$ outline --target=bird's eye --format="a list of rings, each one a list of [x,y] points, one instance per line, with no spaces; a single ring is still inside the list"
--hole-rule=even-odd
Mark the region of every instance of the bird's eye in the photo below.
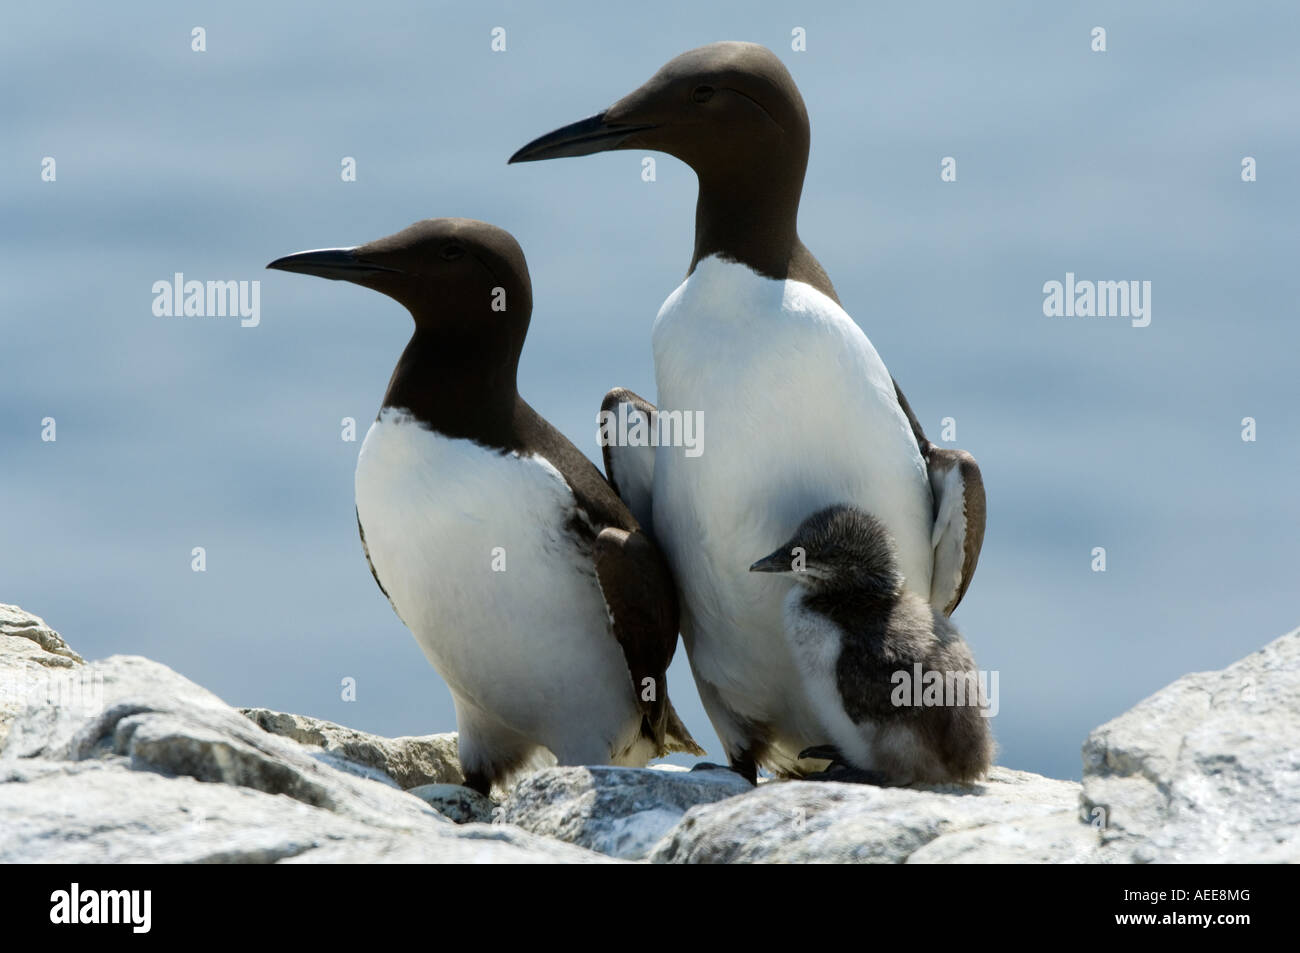
[[[692,93],[692,98],[695,103],[706,103],[711,99],[714,93],[714,87],[707,85],[700,85],[695,88]]]
[[[454,261],[458,260],[464,256],[465,252],[463,247],[456,245],[447,245],[442,249],[441,254],[442,259],[448,261]]]

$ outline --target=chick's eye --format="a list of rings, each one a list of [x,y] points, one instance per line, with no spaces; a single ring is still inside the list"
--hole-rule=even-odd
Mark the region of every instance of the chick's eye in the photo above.
[[[442,259],[448,261],[455,261],[463,257],[465,253],[464,248],[456,245],[448,245],[443,248],[441,252]]]
[[[694,102],[702,104],[708,102],[712,97],[714,93],[714,87],[707,85],[700,85],[695,88],[692,93],[692,98]]]

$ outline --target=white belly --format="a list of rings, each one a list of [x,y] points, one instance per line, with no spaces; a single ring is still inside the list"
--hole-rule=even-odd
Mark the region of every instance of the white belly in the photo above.
[[[612,632],[590,559],[562,529],[575,501],[561,474],[543,458],[498,453],[463,439],[450,439],[418,426],[406,414],[386,409],[366,434],[356,469],[356,501],[370,559],[397,612],[460,703],[465,701],[523,737],[545,746],[562,759],[601,760],[594,749],[616,747],[637,731],[639,720],[626,664]]]
[[[888,371],[865,335],[834,301],[804,283],[761,278],[744,266],[710,258],[667,299],[654,325],[654,345],[659,409],[703,412],[703,453],[689,458],[680,448],[660,447],[656,455],[653,493],[654,525],[683,593],[683,634],[696,676],[714,686],[728,707],[742,717],[773,726],[783,747],[820,743],[818,720],[807,701],[783,635],[782,600],[792,583],[779,576],[748,573],[748,566],[786,541],[800,522],[821,507],[836,503],[854,503],[880,518],[894,538],[908,588],[928,598],[931,569],[931,493],[915,438],[897,400]]]
[[[793,587],[785,598],[783,615],[787,640],[799,668],[810,706],[818,718],[826,742],[834,745],[849,762],[858,767],[870,770],[874,767],[874,728],[871,724],[857,725],[847,714],[840,693],[837,668],[843,645],[843,633],[829,620],[802,607],[802,592]]]

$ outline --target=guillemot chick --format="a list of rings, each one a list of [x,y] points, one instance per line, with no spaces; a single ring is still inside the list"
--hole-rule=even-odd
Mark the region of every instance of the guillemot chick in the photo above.
[[[622,389],[608,394],[604,410],[657,411],[662,422],[695,414],[711,435],[705,452],[694,454],[675,444],[607,446],[606,474],[665,553],[679,586],[683,639],[702,701],[735,770],[753,780],[759,765],[787,775],[805,773],[797,754],[817,741],[818,717],[806,703],[782,633],[781,605],[791,582],[745,573],[748,555],[765,549],[818,507],[845,501],[879,515],[897,544],[897,561],[907,587],[949,614],[961,599],[975,570],[984,530],[984,493],[978,467],[968,453],[931,444],[864,330],[870,324],[845,312],[826,271],[799,236],[797,220],[811,143],[808,113],[794,79],[776,53],[754,43],[718,42],[680,54],[603,112],[545,134],[519,149],[509,161],[519,163],[621,150],[662,151],[688,164],[699,182],[687,278],[661,305],[652,333],[658,408]],[[841,261],[855,258],[856,248],[840,252]]]
[[[579,450],[519,396],[515,375],[533,309],[531,284],[523,252],[508,231],[466,219],[432,219],[363,246],[309,251],[272,261],[270,268],[353,282],[394,298],[413,316],[416,328],[392,375],[380,412],[365,437],[356,470],[356,512],[364,550],[379,586],[452,692],[457,716],[460,759],[468,785],[484,793],[524,768],[550,763],[644,765],[649,758],[675,751],[702,753],[678,718],[668,697],[665,674],[675,649],[679,622],[673,582],[663,557],[607,482]]]
[[[942,612],[904,587],[893,543],[881,522],[861,509],[839,505],[820,510],[805,520],[785,544],[750,567],[753,572],[787,573],[797,582],[784,601],[785,634],[812,704],[819,714],[828,744],[803,751],[801,758],[826,757],[857,772],[832,770],[824,777],[895,785],[973,781],[984,775],[991,764],[994,747],[973,657],[958,631]],[[931,698],[914,681],[942,687]]]

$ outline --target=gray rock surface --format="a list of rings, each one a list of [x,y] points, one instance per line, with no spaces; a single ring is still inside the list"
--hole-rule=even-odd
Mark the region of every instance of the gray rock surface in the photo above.
[[[95,760],[70,763],[0,760],[0,863],[267,862],[430,863],[575,863],[604,861],[599,855],[503,826],[479,824],[456,826],[398,790],[393,793],[414,803],[415,813],[395,806],[391,816],[366,819],[321,808],[285,795],[272,795],[257,789],[134,770],[113,761]]]
[[[0,755],[0,862],[196,862],[301,860],[356,861],[592,862],[603,857],[505,825],[455,825],[418,798],[404,792],[385,773],[366,765],[336,766],[341,757],[265,731],[213,695],[162,665],[141,658],[117,656],[85,666],[102,680],[102,706],[94,712],[53,704],[28,704],[16,715]]]
[[[84,661],[81,656],[71,649],[60,635],[46,624],[43,619],[29,613],[16,606],[0,603],[0,639],[18,638],[33,642],[46,653],[66,659],[71,663],[80,663]],[[23,646],[6,644],[5,653],[22,650]],[[61,665],[65,663],[46,663]]]
[[[675,826],[689,808],[753,792],[753,788],[737,774],[727,770],[690,771],[665,769],[638,769],[600,766],[596,767],[553,767],[536,772],[517,782],[499,810],[498,821],[623,859],[644,858],[659,840]]]
[[[261,708],[243,708],[241,712],[265,731],[341,756],[345,759],[380,770],[404,789],[434,784],[462,785],[464,780],[457,753],[457,736],[455,732],[420,736],[407,736],[390,739],[344,727],[328,721],[301,715],[283,713]]]
[[[0,748],[4,743],[12,722],[20,712],[33,704],[61,703],[68,704],[84,700],[80,696],[94,694],[95,680],[85,678],[81,671],[83,660],[63,639],[40,618],[9,604],[0,604]]]
[[[460,824],[471,823],[492,823],[497,806],[490,798],[473,790],[458,784],[428,784],[409,789],[408,793],[417,797],[432,807],[442,815]]]
[[[313,718],[258,709],[237,710],[166,667],[142,658],[119,656],[87,664],[42,619],[0,604],[0,862],[468,862],[583,863],[633,859],[664,863],[787,862],[953,863],[960,862],[1098,863],[1300,861],[1300,632],[1291,633],[1220,672],[1189,674],[1093,732],[1084,746],[1083,785],[996,767],[980,785],[888,789],[826,782],[770,782],[753,789],[730,771],[562,767],[533,772],[516,782],[500,805],[461,786],[455,734],[386,739]]]
[[[649,859],[659,863],[901,863],[931,860],[1063,862],[1085,860],[1098,841],[1096,832],[1078,821],[1079,784],[996,767],[987,781],[977,785],[888,788],[830,782],[772,782],[744,796],[689,810],[682,822],[655,848]],[[1050,841],[1030,837],[1029,832],[1047,826],[1055,833]]]
[[[1299,630],[1283,637],[1221,671],[1188,674],[1092,732],[1083,748],[1085,809],[1101,811],[1107,822],[1104,834],[1106,853],[1121,862],[1300,862],[1300,634]]]

